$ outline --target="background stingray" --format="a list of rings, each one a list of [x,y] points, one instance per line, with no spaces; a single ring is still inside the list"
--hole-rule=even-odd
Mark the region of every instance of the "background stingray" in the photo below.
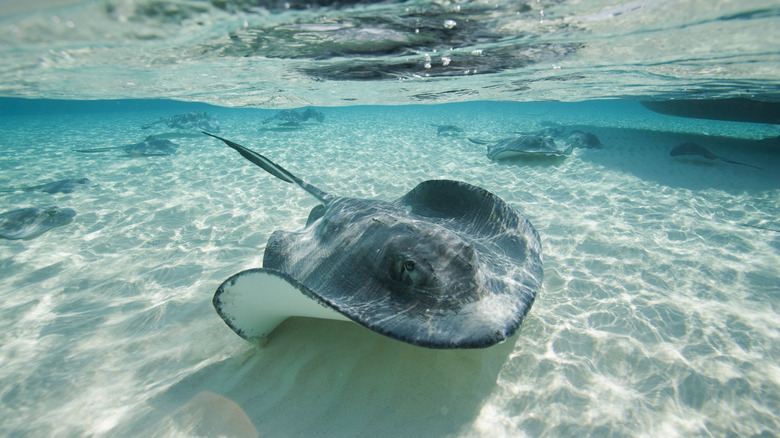
[[[457,126],[453,125],[449,125],[429,124],[432,126],[437,128],[437,135],[440,136],[451,137],[455,137],[459,136],[463,133],[463,129]]]
[[[711,152],[705,148],[695,143],[687,142],[674,147],[670,152],[670,156],[677,157],[700,157],[710,161],[719,160],[729,163],[750,167],[760,170],[764,170],[762,168],[748,164],[731,160],[717,155]]]
[[[40,191],[52,194],[61,193],[73,193],[74,191],[94,185],[94,183],[87,178],[71,178],[50,182],[45,184],[28,187],[17,188],[0,190],[0,192],[11,192],[24,191],[26,192],[40,190]]]
[[[522,323],[541,286],[543,272],[540,239],[532,225],[515,210],[493,194],[464,182],[441,180],[426,180],[394,202],[337,197],[306,183],[261,155],[233,142],[208,134],[223,141],[243,156],[283,181],[297,184],[323,203],[311,210],[305,229],[296,233],[277,231],[270,237],[264,254],[263,268],[243,271],[226,280],[217,290],[212,303],[223,320],[238,334],[246,339],[263,339],[294,309],[296,315],[324,317],[320,306],[298,313],[308,303],[317,302],[372,330],[398,340],[429,348],[474,348],[491,346],[511,336]],[[314,301],[302,300],[296,290]]]
[[[591,133],[578,130],[573,130],[569,135],[566,140],[572,147],[591,148],[600,148],[602,145],[601,141],[599,140],[597,136]]]
[[[218,121],[208,114],[204,112],[193,111],[187,113],[175,115],[170,117],[164,118],[152,123],[143,126],[142,129],[148,129],[157,124],[164,124],[170,128],[188,130],[193,130],[198,131],[205,130],[213,132],[220,132],[220,127]]]
[[[305,122],[310,119],[314,119],[320,123],[324,122],[325,115],[319,111],[310,108],[301,111],[289,110],[284,110],[262,121],[263,124],[274,122],[289,126],[295,126]]]
[[[129,155],[134,156],[153,156],[170,155],[175,153],[179,145],[159,136],[152,135],[147,137],[141,142],[135,144],[111,147],[78,150],[75,152],[88,153],[92,153],[103,152],[121,149]]]
[[[570,153],[572,149],[572,145],[567,142],[556,142],[553,137],[545,135],[536,135],[528,134],[504,139],[491,143],[483,140],[475,139],[469,139],[472,143],[487,145],[487,157],[492,160],[501,160],[521,156],[562,156]]]
[[[0,237],[7,239],[23,239],[36,237],[45,232],[53,228],[64,225],[72,221],[76,214],[75,210],[68,208],[61,208],[56,207],[40,208],[31,207],[15,210],[0,214]]]

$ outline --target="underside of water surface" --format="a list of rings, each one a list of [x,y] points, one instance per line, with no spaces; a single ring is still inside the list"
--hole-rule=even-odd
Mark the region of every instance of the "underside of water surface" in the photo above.
[[[665,99],[746,97],[778,101],[780,30],[776,24],[780,10],[774,1],[727,2],[687,1],[488,1],[305,1],[221,0],[203,1],[110,0],[104,1],[54,1],[49,4],[10,2],[0,7],[0,96],[76,99],[169,98],[235,107],[283,107],[434,103],[480,100],[543,101],[576,101],[607,98]]]

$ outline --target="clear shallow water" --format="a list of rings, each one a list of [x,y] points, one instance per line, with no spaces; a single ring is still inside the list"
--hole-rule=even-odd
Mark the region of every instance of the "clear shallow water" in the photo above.
[[[779,430],[780,236],[777,218],[780,211],[780,159],[776,143],[757,141],[777,134],[777,126],[675,118],[651,113],[635,102],[535,103],[476,102],[434,106],[324,108],[325,122],[293,131],[265,131],[261,122],[275,111],[209,107],[168,102],[54,103],[38,106],[5,100],[1,124],[0,187],[34,185],[65,177],[88,177],[98,185],[71,194],[17,193],[0,195],[0,211],[52,204],[77,210],[75,221],[30,240],[0,242],[0,399],[0,431],[5,435],[50,435],[159,436],[226,433],[241,437],[256,430],[262,436],[316,435],[345,436],[570,436],[579,435],[648,436],[773,436]],[[300,190],[273,179],[213,139],[198,136],[173,140],[181,145],[176,154],[163,157],[123,157],[120,153],[80,154],[73,150],[133,144],[150,133],[139,128],[156,119],[189,110],[206,110],[219,119],[224,136],[262,152],[316,186],[343,195],[394,200],[425,179],[444,178],[468,181],[498,195],[531,220],[542,237],[545,269],[544,288],[517,336],[492,349],[473,351],[430,351],[391,341],[353,324],[309,319],[289,319],[260,352],[234,334],[217,316],[210,303],[215,288],[229,275],[260,264],[265,243],[275,229],[300,229],[315,201]],[[493,138],[542,127],[549,120],[595,133],[605,145],[600,149],[576,149],[566,160],[494,163],[465,136]],[[699,164],[672,160],[668,150],[685,141],[695,141],[728,158],[762,167],[763,171],[722,162]],[[465,130],[464,137],[438,137],[432,124],[456,124]]]

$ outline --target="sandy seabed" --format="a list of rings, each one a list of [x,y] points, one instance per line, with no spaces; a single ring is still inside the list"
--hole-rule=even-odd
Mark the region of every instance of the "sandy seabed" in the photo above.
[[[0,241],[0,401],[0,434],[10,436],[536,436],[771,436],[780,430],[780,280],[780,148],[757,139],[778,134],[777,127],[673,118],[653,114],[632,103],[520,104],[480,102],[445,106],[325,108],[326,122],[288,131],[263,129],[271,111],[213,109],[225,137],[257,150],[319,188],[345,196],[396,199],[425,179],[448,178],[476,184],[500,196],[533,222],[543,241],[544,286],[522,328],[505,343],[482,351],[429,351],[390,340],[352,323],[292,317],[280,326],[262,350],[238,337],[218,318],[211,305],[212,293],[224,279],[241,270],[260,266],[265,243],[274,229],[299,230],[316,201],[300,189],[274,179],[213,138],[181,137],[177,154],[161,157],[125,157],[119,151],[84,155],[74,150],[135,143],[150,134],[139,127],[171,113],[162,111],[4,116],[0,121],[3,130],[0,187],[15,187],[86,175],[98,185],[71,194],[13,193],[0,195],[0,212],[24,207],[56,205],[77,210],[75,221],[30,240]],[[576,149],[565,159],[492,162],[466,137],[497,138],[540,127],[550,121],[595,133],[605,146],[598,149]],[[758,166],[765,170],[721,162],[705,163],[674,160],[668,150],[684,141],[694,141],[730,159]],[[453,124],[464,128],[462,136],[440,137],[430,124]]]

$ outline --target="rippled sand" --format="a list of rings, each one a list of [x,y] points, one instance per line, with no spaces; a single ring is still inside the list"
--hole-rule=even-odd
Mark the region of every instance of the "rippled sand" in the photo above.
[[[780,156],[776,148],[751,141],[772,134],[772,127],[680,119],[655,115],[631,104],[516,105],[481,102],[443,107],[357,107],[324,110],[326,122],[287,132],[261,130],[271,111],[214,109],[224,136],[259,151],[320,188],[347,196],[395,199],[427,178],[461,179],[494,192],[529,218],[542,236],[545,268],[544,287],[519,333],[501,346],[477,351],[431,351],[395,342],[350,323],[292,318],[280,326],[265,349],[257,349],[234,334],[215,314],[210,300],[218,284],[233,273],[260,265],[265,243],[273,230],[302,228],[315,200],[299,189],[270,177],[212,138],[182,138],[173,156],[136,158],[113,153],[81,155],[72,150],[135,143],[148,134],[139,127],[171,112],[98,113],[3,117],[0,187],[27,185],[68,177],[88,177],[99,185],[71,194],[19,193],[0,195],[0,210],[52,204],[77,210],[75,221],[30,240],[0,242],[0,396],[6,408],[0,412],[0,433],[14,435],[162,436],[223,433],[235,436],[432,436],[739,435],[776,433],[780,389],[778,300],[780,296],[780,236],[777,218],[780,211]],[[576,149],[566,160],[494,163],[465,136],[500,137],[541,126],[542,121],[556,121],[596,133],[604,144],[602,149]],[[673,161],[668,150],[685,141],[697,141],[722,156],[763,167],[763,171],[726,163],[700,164]],[[465,137],[439,137],[430,123],[460,125]]]

